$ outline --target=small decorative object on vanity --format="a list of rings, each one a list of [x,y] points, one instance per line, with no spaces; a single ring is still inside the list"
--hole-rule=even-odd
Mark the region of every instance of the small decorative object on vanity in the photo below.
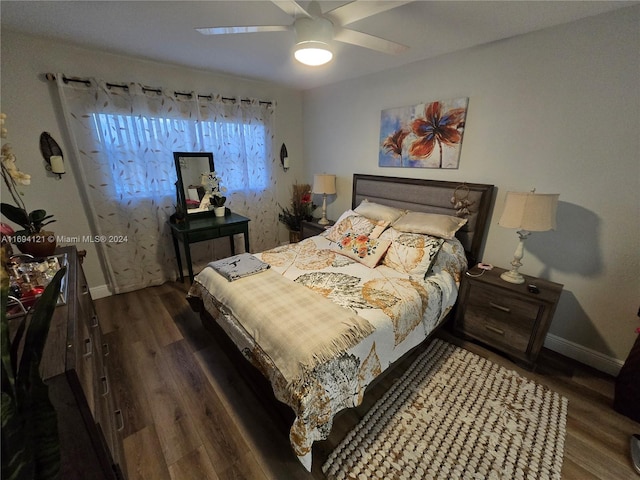
[[[556,226],[556,213],[559,194],[536,194],[534,188],[530,193],[507,192],[503,213],[498,223],[502,227],[518,229],[519,243],[514,254],[511,264],[513,268],[500,277],[507,282],[518,284],[524,283],[525,279],[518,270],[522,265],[521,261],[524,253],[524,242],[531,232],[554,230]]]
[[[524,283],[520,284],[509,283],[502,280],[501,276],[507,270],[496,267],[489,269],[475,266],[463,277],[454,322],[454,330],[457,334],[477,340],[501,351],[514,359],[523,361],[527,367],[534,367],[538,355],[542,347],[564,285],[533,277],[523,275]]]
[[[220,185],[220,179],[215,171],[207,173],[203,173],[203,176],[206,176],[209,189],[209,195],[210,209],[213,209],[215,216],[224,218],[226,210],[224,206],[227,197],[222,194],[228,190]]]

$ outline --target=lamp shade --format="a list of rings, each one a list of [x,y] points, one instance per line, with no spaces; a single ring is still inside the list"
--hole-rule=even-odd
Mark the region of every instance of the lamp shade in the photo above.
[[[336,194],[336,176],[328,174],[314,174],[313,193],[316,194]]]
[[[524,193],[518,192],[507,192],[504,209],[501,217],[498,223],[501,227],[522,229],[528,231],[543,231],[554,230],[556,227],[556,213],[559,194],[539,194],[531,192]]]

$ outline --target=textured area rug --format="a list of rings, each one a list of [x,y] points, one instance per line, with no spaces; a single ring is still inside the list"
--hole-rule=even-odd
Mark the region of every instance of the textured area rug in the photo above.
[[[322,469],[329,479],[561,479],[568,400],[547,388],[474,354],[436,338],[425,352],[421,354],[396,384],[372,408],[330,455]]]

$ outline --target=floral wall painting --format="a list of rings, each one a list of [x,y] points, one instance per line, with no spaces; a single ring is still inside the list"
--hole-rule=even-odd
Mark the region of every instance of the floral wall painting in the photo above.
[[[379,151],[379,167],[435,168],[448,169],[458,169],[468,103],[468,98],[458,98],[453,100],[437,101],[413,106],[388,109],[381,112],[380,144]]]

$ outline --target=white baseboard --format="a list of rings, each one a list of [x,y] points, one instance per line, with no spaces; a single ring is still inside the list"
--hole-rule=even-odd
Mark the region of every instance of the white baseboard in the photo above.
[[[613,376],[617,376],[624,363],[623,361],[613,358],[578,344],[569,341],[563,338],[548,333],[544,343],[545,347],[549,349]]]
[[[98,300],[96,299],[107,297],[112,295],[112,294],[107,285],[101,285],[101,286],[90,288],[90,293],[93,300]]]

